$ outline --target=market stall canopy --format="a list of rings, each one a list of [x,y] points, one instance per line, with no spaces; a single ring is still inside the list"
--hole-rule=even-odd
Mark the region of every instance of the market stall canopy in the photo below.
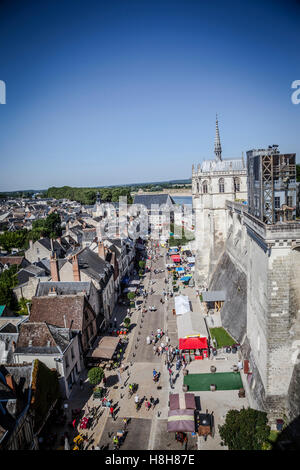
[[[188,257],[187,260],[188,263],[195,263],[195,257]]]
[[[119,343],[119,338],[117,337],[110,336],[107,336],[103,337],[97,338],[94,344],[93,351],[89,352],[87,356],[90,357],[109,360],[112,359],[114,353]]]
[[[168,268],[175,267],[177,266],[173,263],[167,263],[166,266]]]
[[[140,280],[138,279],[133,279],[135,280],[130,280],[129,285],[131,287],[135,286],[139,286],[140,284]]]
[[[177,267],[174,269],[178,272],[184,272],[184,268],[182,267]]]
[[[224,301],[226,300],[226,295],[225,291],[203,291],[202,293],[202,297],[203,301],[207,302]]]
[[[206,337],[191,337],[187,338],[179,338],[179,349],[182,350],[189,350],[202,349],[206,349],[208,348],[207,339]]]
[[[170,394],[169,397],[169,401],[170,405],[169,406],[170,410],[187,409],[192,409],[192,410],[196,409],[195,396],[193,393],[178,393],[176,394]]]
[[[189,275],[188,276],[184,276],[180,278],[180,281],[185,282],[187,282],[193,277]]]
[[[182,315],[190,311],[191,310],[190,306],[190,302],[188,296],[184,296],[180,295],[181,296],[175,296],[174,300],[175,306],[176,315]]]
[[[171,257],[174,263],[175,262],[180,262],[180,255],[171,255]]]
[[[167,428],[167,432],[195,432],[195,426],[194,409],[178,409],[176,410],[169,410],[168,417]]]
[[[178,247],[173,247],[169,249],[169,253],[173,253],[171,252],[177,253],[178,251]]]
[[[130,286],[126,288],[123,290],[123,294],[124,293],[134,292],[135,293],[137,289],[137,286]]]
[[[207,337],[207,331],[206,327],[205,322],[202,315],[198,312],[188,312],[183,315],[178,315],[176,318],[178,334],[178,337],[183,338],[189,336],[201,335]]]

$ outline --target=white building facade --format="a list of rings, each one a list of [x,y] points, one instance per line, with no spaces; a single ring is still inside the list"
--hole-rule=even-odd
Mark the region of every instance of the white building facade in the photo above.
[[[226,235],[226,209],[225,200],[238,201],[247,201],[247,170],[243,155],[241,158],[223,159],[219,133],[218,118],[216,121],[215,154],[215,158],[211,160],[206,160],[199,164],[196,171],[193,164],[192,173],[192,190],[193,208],[195,215],[195,234],[197,255],[196,266],[196,281],[198,285],[206,286],[208,273],[212,272],[213,268],[222,252]]]

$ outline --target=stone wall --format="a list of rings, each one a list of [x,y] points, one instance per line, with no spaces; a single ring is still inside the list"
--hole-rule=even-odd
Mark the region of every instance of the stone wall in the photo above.
[[[209,289],[210,290],[225,290],[226,294],[226,300],[221,311],[221,316],[222,324],[235,340],[241,343],[246,333],[247,311],[247,283],[245,273],[239,270],[227,252],[224,252],[213,274]]]

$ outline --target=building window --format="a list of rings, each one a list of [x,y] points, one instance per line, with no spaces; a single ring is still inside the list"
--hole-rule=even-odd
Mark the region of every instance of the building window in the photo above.
[[[240,192],[240,179],[238,178],[234,178],[234,191],[236,192]]]
[[[219,181],[219,191],[220,193],[224,193],[224,178],[220,178]]]
[[[294,206],[293,205],[293,198],[292,196],[288,196],[287,199],[287,205],[290,207]]]
[[[208,193],[208,185],[206,180],[205,180],[202,185],[203,192],[204,194]]]
[[[279,209],[280,207],[280,197],[275,197],[274,199],[275,209]]]

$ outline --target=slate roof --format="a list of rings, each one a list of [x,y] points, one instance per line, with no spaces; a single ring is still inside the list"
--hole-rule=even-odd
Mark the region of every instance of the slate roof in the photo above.
[[[38,244],[39,243],[49,251],[52,251],[51,244],[51,242],[49,238],[45,237],[38,240]],[[53,240],[53,250],[56,251],[64,250],[64,248],[55,240]]]
[[[45,274],[45,270],[37,266],[31,265],[26,268],[20,270],[17,274],[18,281],[18,285],[26,284],[31,277],[44,276]]]
[[[76,295],[77,293],[84,292],[89,295],[92,283],[91,282],[56,282],[50,281],[48,282],[40,282],[37,288],[36,297],[40,297],[47,296],[49,292],[49,290],[54,288],[58,295]]]
[[[220,172],[233,171],[231,170],[238,171],[242,170],[246,171],[245,163],[244,163],[243,159],[239,158],[235,159],[223,159],[222,161],[210,160],[206,160],[202,162],[201,169],[202,172]]]
[[[113,272],[112,266],[107,262],[100,258],[98,254],[93,252],[89,248],[85,248],[79,252],[77,256],[80,270],[90,277],[98,282],[106,284],[108,280]]]
[[[28,402],[31,379],[32,371],[32,364],[28,364],[24,365],[16,365],[12,366],[0,365],[0,397],[2,406],[6,413],[0,413],[0,443],[5,437],[6,432],[12,432],[16,424],[18,418],[26,406]],[[12,375],[15,385],[15,391],[14,393],[6,383],[6,375]]]
[[[170,203],[175,204],[174,200],[172,198],[169,194],[149,194],[145,195],[135,195],[133,204],[141,204],[145,206],[148,210],[151,209],[151,205],[156,204],[160,205]]]

